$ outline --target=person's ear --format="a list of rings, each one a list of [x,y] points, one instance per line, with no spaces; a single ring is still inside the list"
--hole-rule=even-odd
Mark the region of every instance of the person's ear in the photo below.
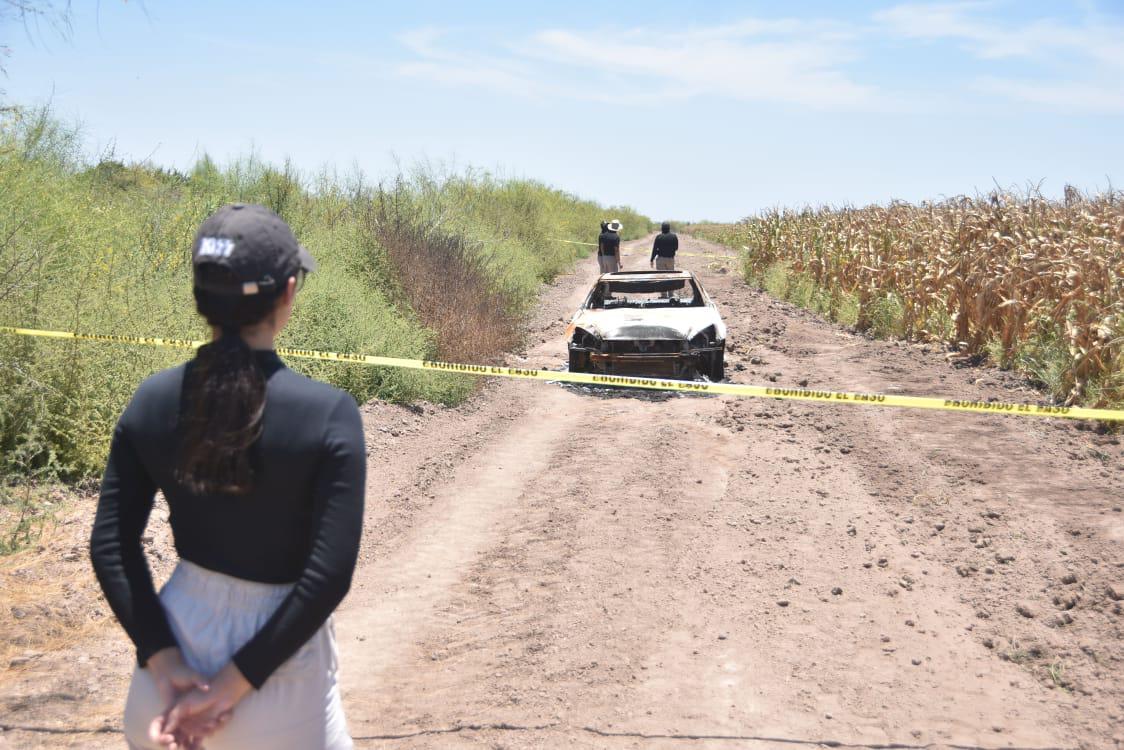
[[[291,311],[294,302],[297,289],[297,279],[294,277],[290,277],[287,282],[285,287],[281,294],[279,295],[275,304],[275,310],[284,310]]]
[[[278,297],[271,318],[275,334],[279,332],[287,324],[290,319],[296,294],[297,285],[297,281],[295,277],[290,277],[283,292]]]

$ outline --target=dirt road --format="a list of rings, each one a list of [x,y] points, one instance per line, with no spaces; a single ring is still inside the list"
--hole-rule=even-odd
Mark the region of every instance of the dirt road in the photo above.
[[[1124,452],[1119,439],[1064,422],[715,397],[607,392],[523,382],[493,382],[463,408],[367,406],[371,466],[365,543],[355,586],[337,617],[346,707],[359,748],[532,747],[646,748],[827,746],[1105,748],[1124,746],[1124,620],[1119,599],[1124,592]],[[727,262],[691,256],[680,263],[700,273],[723,310],[732,343],[728,371],[732,381],[1004,400],[1035,400],[1037,395],[995,370],[952,368],[937,350],[863,339],[746,287]],[[113,747],[129,653],[119,634],[111,630],[101,639],[26,666],[0,684],[0,725],[40,728],[0,732],[0,747]],[[532,328],[530,348],[511,363],[558,368],[565,364],[564,325],[595,273],[592,258],[548,290]],[[643,240],[626,260],[626,268],[647,264]],[[686,238],[689,253],[724,251]]]

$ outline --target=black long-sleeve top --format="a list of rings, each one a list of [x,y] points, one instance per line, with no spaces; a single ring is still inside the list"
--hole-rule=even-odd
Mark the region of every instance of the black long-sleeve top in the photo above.
[[[320,628],[348,591],[360,541],[364,501],[366,458],[361,419],[355,401],[345,392],[290,371],[273,351],[259,351],[256,358],[267,380],[262,434],[251,450],[254,486],[247,495],[195,495],[173,478],[180,436],[180,417],[187,364],[155,374],[140,386],[115,428],[91,539],[91,559],[107,600],[135,646],[142,666],[154,652],[177,644],[153,584],[140,542],[158,489],[163,491],[170,509],[170,521],[178,556],[207,569],[249,581],[296,584],[258,633],[233,656],[234,664],[257,689]]]
[[[663,257],[674,257],[678,249],[678,239],[676,234],[672,232],[660,233],[654,240],[650,262],[658,256]]]
[[[606,230],[599,235],[598,244],[598,255],[615,256],[619,253],[620,237],[619,233]]]

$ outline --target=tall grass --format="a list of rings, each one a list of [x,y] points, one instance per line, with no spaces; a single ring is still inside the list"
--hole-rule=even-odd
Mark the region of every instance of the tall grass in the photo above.
[[[418,170],[380,186],[356,176],[302,174],[289,165],[270,165],[253,154],[221,167],[205,156],[187,174],[85,156],[78,134],[43,111],[14,110],[0,117],[0,325],[203,339],[207,334],[190,297],[190,245],[199,223],[219,206],[234,201],[263,203],[282,215],[321,264],[297,298],[296,311],[280,345],[407,357],[491,357],[518,342],[521,317],[535,301],[540,285],[573,262],[577,246],[549,241],[547,237],[593,238],[610,210],[531,181],[498,179],[482,174],[437,175],[433,170]],[[102,466],[112,425],[139,381],[152,372],[184,360],[185,352],[78,342],[54,342],[0,335],[0,537],[29,522],[18,507],[13,481],[52,476],[73,479],[94,476]],[[367,367],[340,363],[292,362],[293,367],[350,391],[360,402],[373,398],[454,403],[469,394],[474,382],[462,376]],[[621,217],[637,234],[648,230],[648,219],[629,213]]]
[[[1065,201],[1050,201],[1037,194],[996,193],[982,198],[961,197],[940,202],[836,209],[775,210],[728,225],[714,224],[693,226],[695,234],[738,248],[742,246],[745,278],[877,335],[943,341],[965,358],[991,358],[1000,366],[1024,369],[1064,402],[1103,405],[1124,403],[1124,196],[1114,191],[1087,198],[1068,188]]]
[[[558,239],[595,240],[600,221],[610,215],[623,221],[625,238],[638,238],[650,230],[650,221],[629,208],[605,208],[533,181],[501,181],[483,172],[438,176],[431,170],[416,170],[379,187],[367,215],[367,232],[382,247],[405,300],[436,336],[439,355],[448,359],[472,361],[487,360],[515,345],[521,334],[521,318],[535,303],[540,284],[552,278],[590,250]]]

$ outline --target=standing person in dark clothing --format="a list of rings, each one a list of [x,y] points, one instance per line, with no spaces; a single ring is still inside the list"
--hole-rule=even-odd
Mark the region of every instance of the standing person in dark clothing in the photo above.
[[[353,746],[343,714],[337,678],[337,654],[330,616],[349,589],[361,535],[366,465],[363,430],[356,402],[347,393],[289,371],[274,351],[274,338],[288,323],[297,289],[316,264],[281,218],[262,206],[231,204],[204,221],[192,247],[196,307],[212,327],[213,337],[190,362],[149,377],[138,389],[115,428],[91,539],[92,563],[109,604],[136,647],[137,662],[125,707],[125,739],[131,750],[170,748],[221,750],[350,750]],[[141,541],[158,490],[166,497],[179,563],[159,594],[155,591]]]
[[[608,221],[602,221],[600,224],[600,234],[598,235],[597,250],[597,254],[598,266],[602,274],[604,270],[602,248],[602,244],[601,240],[607,231],[608,225]]]
[[[603,229],[598,241],[598,256],[600,272],[605,273],[617,272],[621,269],[620,256],[620,239],[619,232],[622,226],[619,221],[614,220],[602,225]]]
[[[664,222],[661,226],[661,232],[654,240],[650,262],[650,267],[654,262],[656,270],[675,270],[675,256],[678,249],[678,239],[676,234],[671,231],[670,223]]]

